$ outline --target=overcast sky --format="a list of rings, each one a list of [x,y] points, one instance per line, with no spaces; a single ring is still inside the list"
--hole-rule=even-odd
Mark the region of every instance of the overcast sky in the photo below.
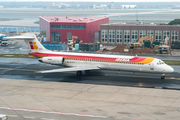
[[[54,2],[52,1],[57,2],[73,2],[71,1],[78,2],[87,2],[85,1],[90,2],[180,2],[180,0],[0,0],[0,2],[6,2],[4,1],[8,2],[12,1],[12,2],[16,1],[15,2],[25,1],[23,2],[28,1],[34,2],[39,1],[44,1],[49,2],[47,1]]]

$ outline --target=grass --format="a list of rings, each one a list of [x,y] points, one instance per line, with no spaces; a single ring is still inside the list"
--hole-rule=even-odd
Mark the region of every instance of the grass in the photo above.
[[[180,65],[180,61],[167,60],[163,60],[166,64],[171,65]]]
[[[18,58],[32,58],[27,55],[29,54],[0,54],[0,57],[5,57]]]
[[[22,20],[19,18],[0,18],[0,21],[5,21],[18,20]]]
[[[31,58],[33,57],[29,57],[28,54],[0,54],[0,57],[5,57],[18,58]],[[166,64],[171,65],[180,65],[180,61],[167,60],[163,60]]]

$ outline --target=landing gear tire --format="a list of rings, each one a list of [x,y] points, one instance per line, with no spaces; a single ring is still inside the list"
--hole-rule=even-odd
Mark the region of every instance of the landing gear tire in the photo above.
[[[161,77],[161,79],[164,79],[165,78],[165,74],[162,74]]]
[[[85,73],[89,73],[91,71],[89,70],[85,70]]]
[[[78,76],[82,76],[82,71],[77,71],[76,75]]]
[[[165,77],[166,76],[161,76],[161,79],[164,79]]]

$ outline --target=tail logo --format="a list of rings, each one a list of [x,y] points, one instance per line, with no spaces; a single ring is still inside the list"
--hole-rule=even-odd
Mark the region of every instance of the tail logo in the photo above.
[[[31,49],[39,50],[38,49],[38,45],[37,47],[36,42],[29,42]]]

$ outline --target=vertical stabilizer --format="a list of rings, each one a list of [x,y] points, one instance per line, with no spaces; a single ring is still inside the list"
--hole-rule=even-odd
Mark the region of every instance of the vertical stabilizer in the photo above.
[[[37,52],[50,51],[48,50],[40,43],[35,35],[36,34],[31,35],[27,34],[28,35],[25,34],[21,36],[18,36],[6,37],[6,39],[23,40],[24,40],[27,45],[31,51],[32,52]]]

